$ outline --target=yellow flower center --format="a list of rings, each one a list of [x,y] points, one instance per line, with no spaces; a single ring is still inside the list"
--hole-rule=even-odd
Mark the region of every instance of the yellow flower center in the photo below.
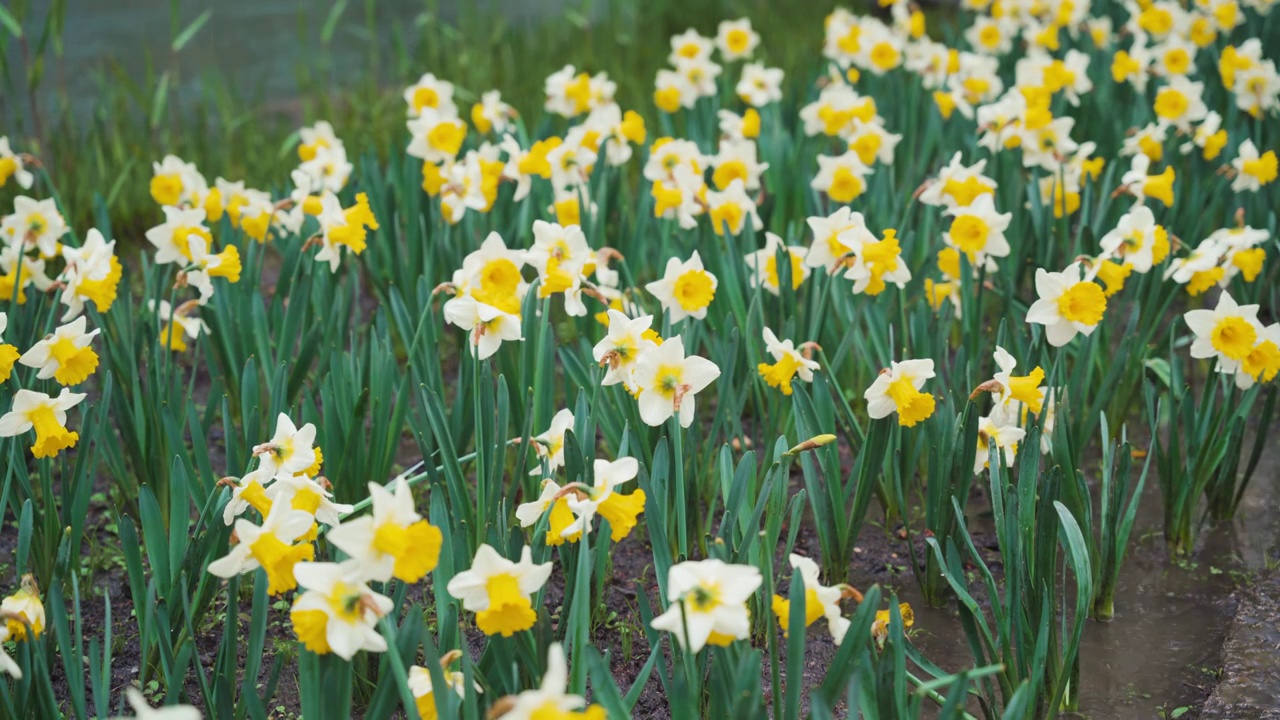
[[[802,259],[797,254],[785,251],[790,261],[791,286],[793,290],[799,287],[804,280]],[[766,260],[765,272],[766,284],[770,287],[781,288],[777,264],[777,254],[769,256]]]
[[[1256,380],[1260,379],[1267,382],[1273,380],[1280,371],[1280,347],[1270,340],[1266,340],[1255,346],[1242,362],[1242,370]]]
[[[684,311],[692,313],[708,307],[714,298],[715,290],[709,274],[701,270],[691,269],[681,274],[675,281],[673,287],[673,297]]]
[[[272,595],[277,595],[298,587],[293,575],[294,565],[300,561],[310,561],[314,559],[314,546],[308,543],[290,545],[282,541],[273,532],[263,532],[250,547],[251,554],[266,571],[269,583],[268,592]]]
[[[731,160],[720,164],[716,169],[713,176],[713,181],[716,185],[718,189],[723,190],[729,186],[734,179],[741,180],[745,183],[749,178],[749,173],[746,164],[740,160]]]
[[[417,87],[412,96],[412,102],[415,112],[419,113],[426,108],[438,108],[440,99],[436,90],[430,87]]]
[[[59,337],[50,344],[50,356],[56,361],[58,368],[55,372],[54,377],[57,382],[67,386],[76,385],[82,382],[93,373],[98,364],[98,357],[90,346],[78,347],[72,339],[64,337]]]
[[[68,432],[66,428],[58,422],[53,410],[50,406],[43,404],[27,411],[27,418],[33,425],[37,436],[36,441],[32,447],[34,458],[47,458],[56,456],[60,450],[73,447],[78,439],[78,433]]]
[[[1173,87],[1165,87],[1159,91],[1154,103],[1154,110],[1157,116],[1166,120],[1176,120],[1180,118],[1186,113],[1189,106],[1189,100],[1183,93]]]
[[[750,42],[750,34],[744,29],[736,28],[729,31],[726,36],[726,45],[732,54],[736,55],[740,55],[746,52]]]
[[[410,583],[416,582],[437,566],[442,540],[442,535],[439,529],[431,525],[425,520],[420,520],[407,526],[402,526],[393,522],[385,522],[376,528],[372,545],[377,551],[395,558],[393,574],[397,579]]]
[[[501,573],[488,578],[486,586],[489,602],[489,608],[477,613],[477,625],[481,631],[488,635],[500,634],[507,637],[532,627],[538,616],[532,608],[530,599],[520,592],[518,578],[508,573]]]
[[[1228,316],[1218,321],[1211,332],[1211,338],[1212,346],[1225,357],[1234,360],[1243,360],[1251,351],[1257,339],[1256,329],[1244,318],[1237,316]]]
[[[176,206],[180,200],[183,190],[183,186],[180,175],[176,173],[155,175],[150,182],[150,191],[153,198],[159,205]]]
[[[830,186],[827,191],[830,198],[837,203],[849,203],[863,193],[865,186],[863,180],[848,167],[838,167],[834,172]]]
[[[951,238],[962,252],[966,254],[971,264],[976,263],[977,254],[985,248],[990,231],[989,227],[983,219],[974,215],[960,215],[955,218],[950,229]]]
[[[921,392],[915,388],[911,377],[905,375],[890,383],[886,393],[895,404],[899,418],[899,425],[911,427],[931,416],[935,408],[935,400],[932,395]]]
[[[1106,297],[1102,287],[1095,283],[1087,281],[1075,283],[1064,291],[1057,301],[1059,313],[1066,320],[1091,326],[1097,324],[1102,318],[1107,305]]]
[[[799,362],[792,354],[785,354],[773,364],[760,363],[757,369],[763,380],[771,387],[779,388],[784,395],[792,395],[792,381],[800,366]]]

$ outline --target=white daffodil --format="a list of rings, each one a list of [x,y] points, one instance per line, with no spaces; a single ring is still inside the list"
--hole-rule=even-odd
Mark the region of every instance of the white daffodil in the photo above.
[[[823,586],[820,581],[818,565],[812,559],[793,553],[788,556],[791,567],[802,576],[804,586],[805,626],[809,626],[821,617],[826,619],[828,628],[837,646],[841,644],[851,623],[849,619],[843,617],[839,603],[845,593],[845,586]],[[789,633],[791,598],[785,599],[775,594],[772,601],[772,608],[784,633]]]
[[[697,652],[707,645],[726,646],[736,640],[748,637],[750,633],[750,616],[747,602],[764,580],[755,566],[724,563],[717,559],[676,563],[670,568],[667,586],[669,605],[666,611],[650,623],[654,629],[671,633],[681,646],[690,652]]]
[[[688,428],[695,418],[695,395],[720,376],[720,369],[714,362],[698,356],[686,357],[683,339],[678,336],[667,340],[656,348],[640,356],[635,373],[635,382],[641,389],[638,399],[640,417],[649,426],[658,426],[675,414],[681,426]]]
[[[764,247],[745,256],[744,261],[753,272],[750,278],[752,287],[760,286],[775,296],[781,293],[781,278],[778,265],[779,252],[785,257],[790,269],[790,285],[792,290],[797,289],[809,275],[811,269],[804,262],[808,249],[802,246],[784,246],[782,239],[773,233],[766,233],[766,242]]]
[[[609,309],[607,313],[608,321],[608,329],[605,337],[593,347],[593,359],[606,369],[600,385],[606,386],[622,383],[630,391],[636,388],[633,377],[637,361],[642,354],[656,347],[656,343],[645,335],[652,333],[653,316],[645,315],[634,319],[617,310]]]
[[[34,429],[36,433],[36,439],[31,448],[33,456],[38,459],[55,457],[62,449],[74,447],[79,438],[78,433],[66,429],[67,411],[85,399],[86,395],[82,393],[72,393],[65,386],[57,397],[51,397],[45,393],[22,389],[14,394],[11,410],[0,418],[0,437],[13,437]]]
[[[216,577],[229,578],[261,568],[267,573],[269,594],[278,595],[293,589],[298,585],[293,572],[297,563],[314,559],[314,546],[306,542],[294,543],[311,529],[314,519],[309,513],[287,507],[285,503],[274,503],[260,527],[243,518],[236,520],[234,527],[235,544],[225,556],[208,564],[208,572]]]
[[[674,257],[669,258],[662,278],[645,285],[645,289],[656,297],[670,316],[673,325],[689,317],[701,320],[706,317],[707,309],[713,300],[719,282],[714,275],[704,269],[699,253],[695,250],[686,262]]]
[[[813,371],[820,369],[819,363],[807,358],[798,351],[791,340],[779,340],[771,329],[765,327],[762,334],[766,350],[774,360],[773,364],[759,363],[757,369],[760,376],[770,387],[779,388],[784,395],[792,395],[792,380],[797,376],[803,381],[812,383]]]
[[[495,354],[504,341],[523,341],[523,334],[520,317],[479,301],[468,294],[452,298],[444,304],[443,313],[447,322],[469,332],[469,345],[472,355],[483,361]]]
[[[277,418],[275,431],[270,441],[253,448],[253,454],[259,458],[259,468],[274,478],[289,477],[302,473],[316,462],[316,452],[313,446],[316,434],[316,427],[311,423],[306,423],[299,429],[285,413],[280,413]]]
[[[299,641],[310,651],[320,654],[332,653],[348,661],[359,651],[382,652],[387,650],[386,640],[377,630],[377,622],[394,608],[392,599],[372,591],[365,583],[364,568],[356,561],[349,560],[341,564],[324,562],[299,562],[294,569],[294,574],[304,591],[295,600],[290,611],[290,619]]]
[[[935,408],[935,400],[932,395],[921,392],[924,383],[935,376],[934,363],[932,359],[916,359],[891,362],[890,368],[881,371],[873,383],[863,394],[868,404],[868,414],[873,419],[882,419],[896,411],[899,424],[906,427],[911,427],[931,416]]]
[[[1108,305],[1102,286],[1085,277],[1081,263],[1074,263],[1061,272],[1049,272],[1042,268],[1036,269],[1035,284],[1039,298],[1027,311],[1027,323],[1044,324],[1047,341],[1054,347],[1060,347],[1068,343],[1079,333],[1090,335],[1101,321]]]
[[[54,199],[37,200],[24,196],[17,196],[14,200],[14,211],[0,222],[0,237],[6,238],[10,244],[16,244],[25,248],[36,248],[45,260],[59,255],[59,239],[68,232],[69,228],[60,212]]]
[[[1191,357],[1200,359],[1217,358],[1217,366],[1220,372],[1234,373],[1254,348],[1262,329],[1257,317],[1260,306],[1256,304],[1240,306],[1224,289],[1215,308],[1190,310],[1184,316],[1185,321],[1195,337],[1190,349]]]
[[[86,380],[98,366],[99,358],[91,346],[93,340],[101,330],[86,331],[86,318],[82,316],[57,328],[54,332],[39,341],[20,357],[19,363],[25,366],[38,369],[37,379],[53,378],[60,384],[66,386],[78,385]]]
[[[604,708],[598,705],[588,705],[584,697],[567,693],[568,674],[564,651],[560,643],[552,643],[548,648],[546,672],[539,688],[524,691],[513,697],[508,709],[495,717],[501,720],[539,720],[557,718],[591,720],[605,720]],[[575,657],[575,662],[581,661]]]
[[[550,575],[552,567],[550,562],[539,565],[533,563],[530,547],[524,546],[519,562],[513,562],[503,557],[488,544],[482,544],[477,550],[470,569],[457,574],[448,582],[447,592],[462,603],[465,610],[476,613],[477,627],[487,635],[501,634],[505,637],[532,628],[538,616],[533,608],[531,596],[543,587]]]

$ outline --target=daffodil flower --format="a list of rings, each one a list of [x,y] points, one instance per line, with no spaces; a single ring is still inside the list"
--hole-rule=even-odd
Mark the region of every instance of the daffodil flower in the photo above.
[[[825,268],[828,273],[834,273],[842,264],[844,259],[865,243],[877,241],[875,237],[866,226],[865,219],[861,213],[852,211],[848,206],[842,206],[830,215],[825,217],[817,216],[807,218],[806,222],[813,234],[813,240],[804,257],[804,264],[811,268]]]
[[[749,105],[759,108],[781,100],[784,71],[778,68],[770,68],[761,63],[745,63],[740,78],[735,88],[736,95]]]
[[[186,340],[194,340],[201,335],[209,332],[208,326],[199,317],[193,317],[188,314],[197,304],[195,300],[184,303],[177,308],[173,308],[168,301],[150,299],[148,303],[148,310],[156,314],[161,325],[157,338],[160,344],[176,352],[184,352],[187,347]]]
[[[1156,223],[1151,209],[1138,204],[1121,217],[1116,227],[1104,235],[1099,241],[1102,248],[1109,256],[1121,259],[1136,272],[1146,274],[1155,265],[1161,263],[1168,256],[1170,249],[1168,234],[1164,227]]]
[[[150,182],[150,194],[157,204],[166,207],[179,207],[183,205],[192,207],[200,205],[200,200],[208,191],[207,181],[194,164],[186,162],[174,155],[167,155],[159,162],[153,162],[153,176]]]
[[[404,478],[398,477],[392,491],[376,483],[368,483],[373,508],[370,514],[343,522],[327,534],[328,540],[362,566],[368,579],[385,582],[393,577],[407,583],[416,583],[437,566],[443,537],[440,529],[430,524],[415,511],[412,492]]]
[[[1236,172],[1231,188],[1233,192],[1256,192],[1277,178],[1278,170],[1277,155],[1273,149],[1260,154],[1252,139],[1247,139],[1238,147],[1237,156],[1232,162],[1232,166]]]
[[[232,489],[232,496],[223,509],[223,520],[226,525],[232,525],[237,517],[252,507],[264,518],[269,514],[272,507],[272,499],[266,494],[266,488],[276,479],[269,473],[259,468],[248,473],[238,480],[234,478],[223,478],[218,484]]]
[[[524,339],[519,315],[504,312],[493,306],[478,301],[470,295],[462,295],[451,299],[444,304],[443,313],[446,321],[468,332],[470,340],[468,344],[473,356],[480,360],[485,360],[495,354],[504,341],[519,341]]]
[[[275,432],[270,440],[253,448],[253,455],[259,458],[259,469],[273,478],[287,478],[302,473],[316,462],[316,452],[313,446],[317,428],[312,423],[306,423],[299,429],[286,414],[280,413],[277,418]]]
[[[635,382],[642,389],[637,399],[641,418],[649,426],[660,425],[673,415],[678,417],[681,427],[689,427],[695,418],[695,396],[721,375],[719,367],[711,361],[697,356],[686,357],[682,337],[676,336],[640,356],[635,373]]]
[[[998,394],[999,404],[1006,406],[1014,402],[1025,404],[1032,413],[1039,414],[1043,405],[1045,390],[1040,384],[1046,375],[1042,367],[1036,366],[1028,376],[1017,376],[1011,375],[1017,364],[1016,359],[1002,347],[997,346],[993,357],[1001,371],[995,373],[994,378],[1000,389]]]
[[[298,474],[291,476],[282,476],[265,489],[265,493],[273,505],[278,503],[287,505],[293,509],[308,512],[317,522],[333,527],[339,524],[341,515],[352,512],[353,505],[332,502],[332,494],[325,486],[304,474]]]
[[[564,466],[564,440],[566,432],[573,429],[575,422],[574,412],[564,407],[554,415],[547,430],[531,438],[538,455],[546,461],[549,472],[553,472]],[[536,474],[542,471],[536,467],[530,474]]]
[[[612,461],[597,458],[593,463],[594,484],[586,490],[583,496],[574,495],[567,498],[568,509],[577,517],[562,533],[570,534],[589,529],[592,518],[597,514],[610,522],[611,540],[616,543],[626,538],[635,527],[638,517],[644,510],[646,495],[642,489],[637,489],[627,495],[618,491],[619,486],[636,478],[638,471],[638,461],[633,458],[625,457]]]
[[[457,574],[448,582],[447,591],[453,597],[461,601],[465,610],[476,613],[477,627],[487,635],[502,635],[506,637],[531,628],[538,616],[533,608],[531,596],[544,586],[551,573],[551,563],[536,565],[532,562],[531,549],[525,545],[519,562],[513,562],[503,557],[488,544],[482,544],[477,550],[470,569]]]
[[[760,363],[757,367],[758,373],[768,386],[777,388],[785,395],[792,395],[792,380],[798,376],[802,381],[811,382],[815,370],[819,369],[819,364],[801,354],[790,339],[780,341],[771,329],[764,327],[762,332],[766,350],[773,358],[774,364]]]
[[[1025,430],[1018,426],[1021,404],[1016,402],[1011,404],[997,403],[988,416],[979,419],[977,447],[975,455],[974,475],[979,474],[990,464],[990,443],[994,442],[998,450],[1003,451],[1005,467],[1011,467],[1015,461],[1018,444],[1025,436]]]
[[[804,584],[805,626],[811,625],[820,618],[826,618],[828,628],[837,646],[841,644],[852,621],[842,616],[839,601],[848,594],[851,598],[856,591],[844,585],[824,586],[820,582],[818,566],[812,559],[793,553],[788,556],[792,568],[801,575]],[[789,633],[791,599],[786,599],[774,594],[772,601],[772,609],[785,635]]]
[[[857,152],[851,150],[839,156],[818,155],[819,170],[810,183],[810,187],[826,194],[833,203],[848,204],[863,194],[867,188],[866,179],[872,172],[862,161]]]
[[[16,346],[0,342],[0,383],[6,382],[10,376],[14,365],[21,355]],[[7,313],[0,312],[0,340],[2,340],[5,330],[7,329],[8,319]]]
[[[260,527],[245,519],[236,520],[234,528],[235,544],[227,555],[208,564],[208,572],[216,577],[229,578],[261,568],[267,573],[269,594],[278,595],[297,587],[294,570],[298,563],[315,559],[314,545],[306,542],[294,543],[311,528],[314,519],[309,513],[291,508],[285,503],[274,503]]]
[[[1224,290],[1214,310],[1198,309],[1188,311],[1183,318],[1195,337],[1190,348],[1191,357],[1201,359],[1216,358],[1219,372],[1234,373],[1253,350],[1258,340],[1261,328],[1257,317],[1260,305],[1238,305],[1230,293]]]
[[[88,378],[98,366],[98,357],[90,345],[100,331],[96,329],[86,333],[86,318],[82,316],[55,329],[54,333],[39,341],[20,357],[19,364],[38,369],[37,379],[52,379],[65,386],[78,385]]]
[[[415,665],[410,667],[408,675],[409,688],[414,697],[419,716],[424,720],[437,720],[438,714],[435,702],[433,683],[430,670],[425,667]],[[449,670],[449,665],[461,657],[460,651],[454,650],[439,659],[446,688],[461,698],[465,697],[465,677],[463,672]],[[479,683],[472,683],[476,694],[481,694],[483,691]]]
[[[65,427],[67,420],[66,411],[78,404],[87,396],[82,393],[72,393],[65,386],[57,397],[51,397],[45,393],[22,389],[15,394],[10,412],[0,417],[0,437],[12,437],[34,429],[37,437],[31,448],[33,456],[38,459],[55,457],[61,450],[74,447],[79,438],[78,433],[70,431]]]
[[[727,20],[719,22],[715,43],[724,61],[731,61],[750,57],[760,42],[760,36],[753,30],[750,18],[742,18],[735,20]]]
[[[9,179],[13,178],[19,186],[25,190],[32,187],[34,180],[33,174],[26,168],[23,156],[13,152],[8,137],[0,137],[0,187],[6,185]]]
[[[319,654],[332,653],[349,661],[358,651],[383,652],[387,650],[386,639],[375,629],[378,621],[395,607],[391,599],[369,589],[365,582],[364,569],[358,561],[349,560],[341,564],[324,562],[300,562],[293,569],[298,585],[305,590],[295,600],[290,611],[290,620],[298,640],[310,651]]]
[[[3,618],[9,640],[20,641],[28,640],[28,628],[32,639],[39,639],[45,628],[46,622],[45,610],[40,598],[38,587],[32,574],[28,573],[21,577],[19,590],[0,601],[0,618]]]
[[[645,289],[656,297],[667,312],[673,325],[689,317],[701,320],[706,317],[707,310],[714,298],[718,283],[716,276],[704,269],[699,253],[695,250],[686,262],[674,257],[668,259],[662,278],[645,285]]]
[[[495,703],[493,714],[496,720],[606,720],[606,714],[602,706],[595,704],[588,705],[584,697],[567,693],[568,673],[564,651],[560,643],[552,643],[547,650],[547,669],[539,688],[523,691],[517,695],[502,699]]]
[[[122,265],[114,253],[115,241],[107,242],[101,232],[95,228],[88,231],[83,245],[78,248],[63,246],[62,253],[66,266],[59,278],[63,286],[59,300],[68,308],[61,321],[67,322],[79,316],[87,302],[92,302],[99,314],[105,314],[115,301],[122,274]]]
[[[1049,272],[1042,268],[1036,270],[1035,283],[1039,299],[1028,309],[1026,322],[1045,325],[1046,338],[1051,346],[1060,347],[1068,343],[1079,333],[1090,335],[1101,321],[1108,305],[1102,286],[1082,276],[1083,268],[1080,263],[1074,263],[1062,272]]]
[[[202,716],[199,710],[191,705],[181,704],[152,708],[141,690],[131,685],[125,692],[125,696],[134,714],[134,720],[201,720]],[[119,717],[110,720],[128,720],[127,718]]]
[[[24,196],[17,196],[13,201],[14,212],[0,221],[0,237],[7,236],[11,241],[24,248],[36,248],[43,259],[55,258],[59,253],[59,239],[68,232],[69,228],[53,199],[37,200]]]
[[[407,108],[408,117],[413,118],[429,111],[435,112],[444,117],[457,118],[457,110],[454,100],[454,84],[436,78],[432,73],[426,73],[402,92]]]
[[[896,412],[900,426],[911,427],[931,416],[935,408],[935,400],[932,395],[921,392],[924,383],[935,376],[934,363],[932,359],[917,359],[891,363],[891,367],[881,371],[873,383],[863,394],[868,404],[868,413],[872,419],[880,419]]]
[[[559,546],[566,542],[575,543],[581,538],[582,526],[577,522],[568,496],[575,489],[562,487],[550,478],[545,478],[542,482],[539,496],[533,500],[519,505],[514,514],[522,527],[532,527],[549,511],[549,524],[545,539],[545,544],[552,547]]]
[[[790,285],[792,290],[797,289],[809,275],[811,269],[804,263],[808,248],[801,246],[785,246],[782,239],[774,233],[765,233],[765,247],[745,256],[744,261],[753,272],[750,278],[752,287],[760,286],[775,296],[781,293],[781,276],[778,266],[779,251],[790,265]]]
[[[749,140],[735,140],[721,139],[719,146],[719,153],[710,160],[714,169],[713,181],[718,189],[725,190],[734,179],[743,181],[745,189],[751,193],[760,190],[760,177],[770,164],[758,162],[756,142]]]
[[[653,316],[645,315],[632,319],[622,312],[611,308],[607,311],[608,329],[605,337],[593,347],[593,358],[606,369],[600,385],[607,386],[622,383],[631,391],[639,391],[633,376],[639,357],[658,345],[650,338]]]
[[[755,566],[724,563],[718,559],[679,562],[670,568],[667,586],[669,605],[666,611],[649,623],[653,629],[670,633],[683,648],[695,654],[708,644],[722,647],[750,635],[750,615],[747,602],[764,580]]]

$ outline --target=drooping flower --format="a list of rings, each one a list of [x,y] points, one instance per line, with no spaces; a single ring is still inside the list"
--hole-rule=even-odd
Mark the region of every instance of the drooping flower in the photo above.
[[[298,583],[304,590],[295,600],[290,611],[290,620],[298,640],[310,651],[319,654],[332,653],[349,661],[358,651],[383,652],[387,649],[386,639],[375,629],[378,620],[389,613],[394,605],[391,599],[373,591],[365,583],[364,569],[357,560],[349,560],[340,564],[325,562],[300,562],[292,569]]]
[[[20,642],[26,640],[30,634],[31,639],[38,639],[44,631],[46,623],[45,611],[34,576],[28,572],[21,577],[19,590],[0,601],[0,615],[3,619],[9,639]]]
[[[804,585],[805,627],[812,625],[817,619],[825,617],[828,629],[832,635],[836,645],[841,644],[851,623],[847,618],[843,617],[839,603],[845,595],[845,585],[825,586],[820,583],[818,566],[812,559],[793,553],[789,557],[789,562],[792,568],[802,576]],[[783,598],[775,594],[772,600],[772,608],[784,633],[789,635],[790,623],[790,607],[793,600]]]
[[[503,557],[488,544],[482,544],[477,550],[470,569],[457,574],[448,582],[447,591],[453,597],[462,601],[464,609],[476,613],[477,627],[487,635],[501,634],[506,637],[531,628],[538,616],[533,608],[531,596],[543,587],[551,573],[551,562],[534,565],[529,546],[524,547],[519,562],[513,562]]]
[[[0,418],[0,437],[12,437],[34,429],[37,437],[31,448],[33,456],[38,459],[55,457],[61,450],[74,447],[79,438],[78,433],[66,430],[66,411],[78,404],[87,396],[82,393],[72,393],[65,386],[57,397],[51,397],[45,393],[22,389],[15,393],[11,410]]]
[[[785,395],[792,395],[792,380],[797,376],[803,381],[811,383],[814,370],[820,369],[818,363],[806,357],[797,350],[791,340],[780,341],[771,329],[765,327],[762,332],[766,351],[775,359],[773,364],[761,363],[757,366],[758,373],[768,386],[777,388]]]
[[[667,586],[669,605],[666,611],[651,622],[653,629],[671,633],[681,646],[690,652],[698,653],[705,645],[727,646],[735,640],[748,638],[750,631],[750,614],[746,603],[763,581],[758,569],[753,566],[726,563],[716,558],[698,561],[686,561],[671,566]]]

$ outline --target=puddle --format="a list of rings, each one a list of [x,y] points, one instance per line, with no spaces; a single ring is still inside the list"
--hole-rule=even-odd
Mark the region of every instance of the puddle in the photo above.
[[[1266,568],[1268,558],[1280,557],[1280,486],[1280,443],[1271,443],[1266,449],[1234,522],[1202,530],[1199,549],[1189,563],[1179,566],[1165,560],[1160,494],[1153,469],[1148,479],[1115,597],[1115,618],[1111,623],[1087,622],[1082,642],[1080,717],[1102,720],[1159,718],[1161,709],[1171,710],[1203,701],[1217,684],[1227,632],[1237,609],[1230,595],[1246,574]],[[918,588],[908,574],[897,588],[900,598],[912,604],[921,631],[914,641],[924,654],[944,669],[957,670],[973,665],[959,620],[951,608],[926,609]],[[1274,652],[1250,652],[1234,659],[1232,664],[1274,669],[1278,655]],[[1280,705],[1280,688],[1250,687],[1239,700],[1265,700],[1262,706]],[[1268,637],[1270,648],[1280,647],[1280,630],[1271,619],[1255,619],[1254,627]]]

